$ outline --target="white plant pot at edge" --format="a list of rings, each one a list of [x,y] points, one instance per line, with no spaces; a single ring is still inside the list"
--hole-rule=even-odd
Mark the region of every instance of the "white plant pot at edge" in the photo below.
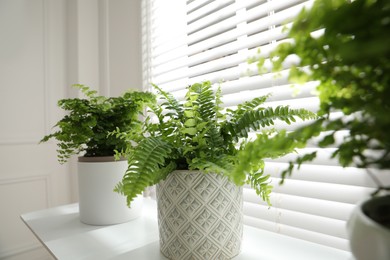
[[[122,223],[129,221],[140,216],[142,208],[142,196],[137,197],[132,203],[130,209],[127,205],[125,197],[113,191],[114,187],[121,181],[128,165],[126,160],[120,161],[114,161],[112,157],[98,157],[105,161],[96,161],[96,159],[83,157],[79,157],[78,166],[79,207],[80,217],[81,222],[92,225],[106,225]]]
[[[375,222],[363,212],[362,207],[366,203],[378,203],[382,206],[376,208],[381,211],[376,213],[384,217],[390,213],[390,196],[385,197],[381,197],[363,202],[356,206],[347,224],[347,228],[350,241],[351,250],[356,259],[357,260],[386,260],[390,259],[390,229],[387,228]]]

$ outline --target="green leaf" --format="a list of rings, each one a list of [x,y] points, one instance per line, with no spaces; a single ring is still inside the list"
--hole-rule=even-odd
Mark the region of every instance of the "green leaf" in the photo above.
[[[188,118],[192,118],[196,116],[195,115],[194,111],[189,110],[185,110],[184,112],[184,116]]]
[[[134,198],[143,192],[146,187],[155,184],[167,175],[171,171],[175,169],[175,164],[172,162],[165,166],[165,160],[170,157],[172,151],[172,147],[161,139],[153,137],[148,137],[150,138],[143,139],[130,155],[129,162],[129,166],[121,182],[115,187],[114,191],[122,194],[127,197],[127,202],[129,206]]]
[[[52,134],[46,136],[41,140],[45,142],[52,138],[58,140],[58,159],[60,163],[64,163],[73,155],[83,154],[86,156],[114,156],[116,151],[126,150],[128,146],[128,141],[127,137],[134,137],[134,132],[141,128],[141,122],[137,119],[147,105],[155,103],[155,95],[145,92],[125,92],[122,96],[114,97],[110,97],[98,96],[96,90],[91,90],[88,86],[77,84],[73,86],[84,94],[85,98],[62,99],[58,101],[58,106],[68,112],[55,126],[56,131]],[[123,133],[123,135],[108,134],[115,131]]]
[[[269,195],[272,189],[268,176],[263,173],[265,158],[276,158],[294,150],[295,146],[304,144],[304,142],[290,142],[286,134],[269,146],[265,145],[275,132],[269,131],[263,133],[253,142],[248,140],[249,133],[274,124],[274,121],[294,122],[298,118],[304,120],[314,118],[314,114],[305,110],[294,110],[282,105],[275,109],[263,106],[270,95],[258,97],[238,105],[237,109],[228,109],[225,115],[221,96],[221,87],[214,92],[210,81],[194,84],[188,87],[184,102],[180,102],[168,93],[155,86],[162,102],[150,106],[151,115],[146,118],[141,130],[142,135],[137,141],[138,145],[128,148],[125,153],[129,159],[129,167],[121,183],[117,185],[116,191],[126,195],[128,203],[148,185],[152,185],[165,177],[174,168],[199,170],[206,173],[212,172],[228,176],[231,181],[237,185],[251,184],[259,196],[269,203]],[[128,141],[130,135],[119,135],[125,136]],[[152,117],[158,119],[153,122]]]
[[[196,120],[194,119],[189,119],[185,121],[184,125],[187,127],[192,127],[196,125]]]
[[[180,130],[182,133],[192,135],[192,136],[196,135],[197,131],[197,129],[192,127],[188,127],[190,128],[185,128]]]

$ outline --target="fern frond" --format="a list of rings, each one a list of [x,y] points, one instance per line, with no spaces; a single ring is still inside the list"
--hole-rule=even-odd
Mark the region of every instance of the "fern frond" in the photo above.
[[[312,161],[316,158],[317,154],[316,150],[315,152],[314,152],[307,154],[298,157],[295,162],[290,161],[289,164],[289,165],[286,169],[282,171],[281,175],[281,179],[280,184],[283,184],[285,179],[288,177],[286,176],[291,176],[294,169],[295,168],[299,169],[300,167],[303,163]]]
[[[295,116],[303,120],[314,119],[318,117],[315,114],[307,110],[303,109],[292,109],[287,106],[279,106],[275,109],[270,107],[263,109],[253,110],[247,111],[241,115],[235,123],[227,123],[224,127],[231,135],[237,142],[239,138],[247,138],[250,131],[257,131],[265,127],[274,125],[275,120],[283,121],[289,124],[296,121]]]
[[[72,86],[79,89],[84,95],[92,100],[93,100],[93,99],[98,97],[97,94],[98,92],[95,90],[89,90],[91,89],[87,86],[80,84],[76,84],[72,85]]]
[[[237,161],[232,172],[232,180],[238,185],[243,183],[246,179],[247,173],[256,172],[264,168],[264,159],[267,158],[273,159],[278,158],[287,154],[294,152],[296,148],[304,147],[306,140],[301,140],[289,134],[284,130],[278,132],[272,131],[263,132],[262,134],[258,134],[256,140],[253,141],[246,144],[244,149],[237,153]]]
[[[248,174],[248,179],[247,181],[250,185],[252,189],[253,188],[258,196],[259,196],[270,206],[272,205],[270,201],[270,195],[272,191],[273,186],[272,185],[271,186],[269,181],[270,175],[265,175],[264,177],[264,168],[261,168],[256,172]]]
[[[232,169],[233,165],[231,161],[226,156],[224,157],[216,158],[212,161],[205,159],[197,158],[193,159],[191,163],[189,164],[189,168],[192,169],[199,170],[205,173],[215,173],[225,175],[229,177],[230,171]]]
[[[219,119],[220,120],[225,120],[226,118],[225,114],[223,113],[222,112],[224,108],[223,109],[222,92],[221,87],[219,86],[215,94],[215,104],[214,109],[216,117],[217,123]]]
[[[264,103],[270,96],[270,94],[262,96],[258,97],[257,97],[249,101],[247,101],[241,104],[239,104],[235,110],[227,110],[232,113],[231,114],[233,118],[238,118],[244,114],[245,112],[250,111],[256,110],[260,105],[264,104]]]
[[[179,132],[183,134],[184,142],[192,146],[196,143],[201,139],[202,139],[205,133],[202,129],[208,124],[211,119],[207,118],[207,107],[209,102],[209,98],[212,97],[212,91],[208,88],[206,83],[197,83],[188,87],[188,91],[185,96],[186,100],[183,106],[185,110],[184,111],[184,116],[181,121],[182,121],[184,127]]]
[[[167,137],[171,136],[174,131],[177,130],[177,126],[174,119],[173,121],[171,117],[169,117],[169,114],[164,114],[162,109],[161,106],[155,105],[149,105],[150,109],[149,113],[150,112],[151,112],[157,117],[158,121],[158,123],[154,123],[153,124],[152,119],[149,115],[145,120],[144,124],[146,132],[150,134],[152,136],[160,136]]]
[[[165,177],[168,172],[174,169],[175,165],[171,164],[164,168],[166,158],[170,158],[172,149],[171,145],[163,141],[159,138],[154,137],[150,137],[142,140],[136,148],[129,159],[129,166],[121,182],[113,190],[127,197],[127,203],[129,206],[131,202],[137,195],[141,194],[146,187],[156,184],[160,180]],[[163,167],[163,169],[159,168]]]
[[[165,180],[168,175],[177,168],[177,164],[173,161],[172,161],[165,167],[160,168],[158,173],[156,174],[156,178],[154,182],[157,183],[162,180]]]
[[[318,136],[323,130],[323,123],[325,119],[322,118],[315,121],[308,126],[310,127],[302,127],[296,131],[290,133],[287,137],[290,143],[292,141],[292,145],[297,148],[306,146],[307,141],[311,139],[314,136]],[[281,179],[280,183],[283,184],[284,180],[289,176],[291,176],[292,172],[295,168],[299,169],[304,162],[308,162],[314,160],[317,155],[315,151],[311,153],[300,156],[294,161],[290,161],[288,167],[281,174]],[[275,136],[275,140],[285,138],[283,132]]]
[[[181,118],[183,115],[183,108],[181,104],[173,97],[173,95],[164,91],[156,85],[154,84],[152,84],[152,85],[166,101],[161,104],[161,107],[164,109],[174,111],[178,114],[177,118]]]
[[[197,100],[199,108],[198,110],[200,118],[204,121],[211,121],[215,119],[215,115],[216,115],[215,111],[214,96],[213,90],[211,88],[211,83],[207,81],[208,82],[204,82],[201,84],[195,84],[191,86],[191,90],[197,92],[199,95]]]
[[[212,152],[211,156],[215,156],[213,152],[217,152],[219,150],[217,149],[222,149],[222,151],[224,151],[224,147],[228,146],[229,144],[224,143],[224,140],[220,133],[218,127],[217,129],[216,125],[213,124],[209,126],[209,127],[206,138],[207,138],[207,143],[210,148],[211,148]]]

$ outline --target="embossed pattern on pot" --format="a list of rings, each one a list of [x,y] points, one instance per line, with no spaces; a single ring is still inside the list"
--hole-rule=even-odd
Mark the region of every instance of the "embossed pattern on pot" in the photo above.
[[[230,182],[227,177],[215,174],[204,174],[198,171],[175,171],[169,175],[165,181],[160,182],[157,186],[158,217],[160,237],[160,250],[167,257],[173,260],[184,260],[189,259],[193,260],[230,259],[239,254],[240,250],[243,230],[242,199],[242,187],[238,187]]]

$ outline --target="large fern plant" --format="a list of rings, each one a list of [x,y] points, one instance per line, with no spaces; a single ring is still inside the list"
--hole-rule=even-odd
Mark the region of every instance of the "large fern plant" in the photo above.
[[[272,188],[268,181],[269,176],[265,175],[263,171],[264,164],[262,160],[257,158],[249,171],[242,172],[234,171],[238,159],[235,155],[249,143],[248,132],[253,131],[258,131],[264,127],[273,125],[276,120],[280,120],[289,124],[299,118],[303,120],[315,118],[315,113],[302,109],[292,109],[287,106],[281,106],[274,108],[262,106],[269,96],[257,97],[240,105],[235,109],[223,110],[221,98],[221,90],[213,91],[210,82],[203,82],[189,86],[184,102],[179,102],[170,94],[155,86],[162,101],[159,105],[151,106],[151,111],[155,118],[150,117],[145,121],[144,128],[145,137],[139,142],[137,147],[128,153],[129,165],[121,183],[116,186],[115,191],[125,195],[129,205],[135,196],[143,192],[146,187],[156,184],[176,169],[182,169],[199,170],[205,173],[215,173],[227,176],[237,185],[250,184],[265,201],[269,202],[269,194]],[[270,150],[266,157],[277,157],[290,152],[292,150],[274,151]],[[268,138],[272,130],[259,134],[259,138]]]

